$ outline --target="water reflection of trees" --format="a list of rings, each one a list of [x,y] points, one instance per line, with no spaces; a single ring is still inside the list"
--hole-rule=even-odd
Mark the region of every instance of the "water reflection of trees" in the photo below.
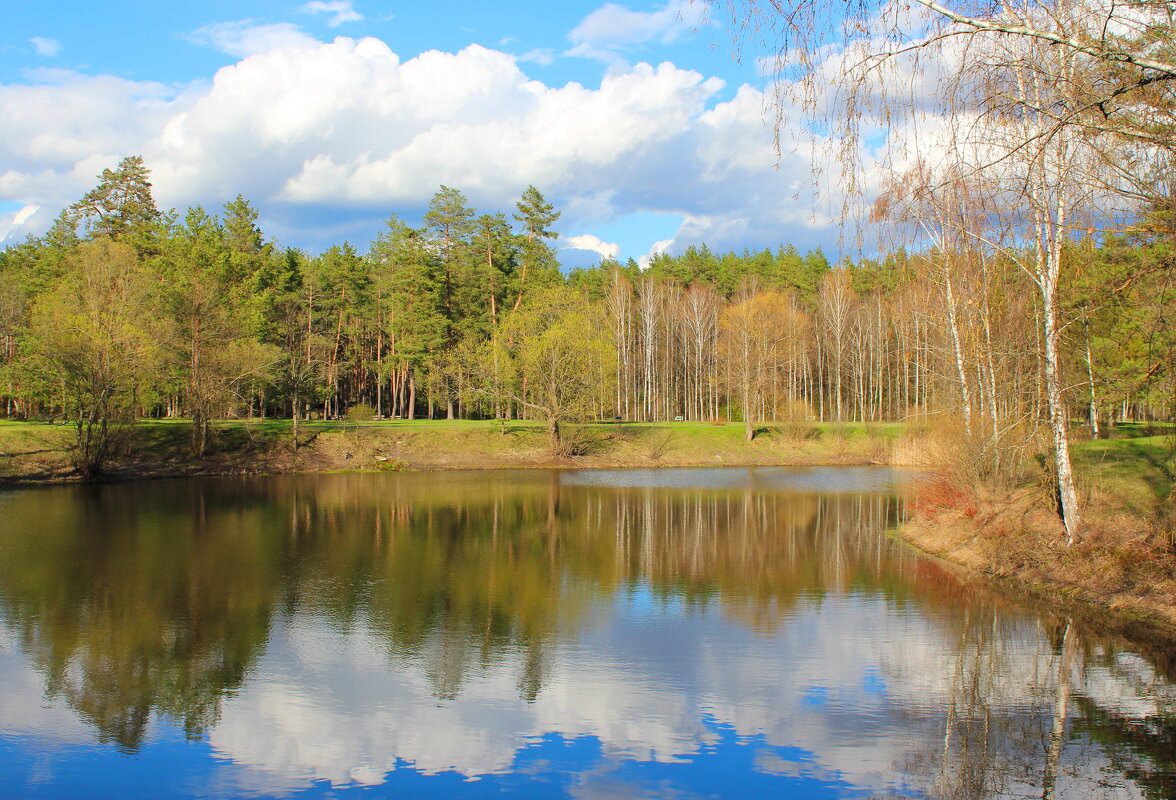
[[[121,491],[98,488],[28,494],[6,505],[5,535],[0,538],[0,594],[3,617],[46,680],[47,695],[62,697],[97,728],[102,739],[132,750],[142,742],[152,710],[177,719],[190,736],[199,736],[217,717],[222,693],[238,686],[266,640],[279,563],[277,545],[254,512],[247,509],[228,510],[201,493],[163,491],[176,504],[166,511],[165,500],[144,508]]]
[[[470,675],[501,663],[517,664],[518,695],[532,700],[543,690],[556,646],[601,617],[599,610],[635,588],[690,610],[711,607],[757,630],[770,631],[831,596],[870,595],[899,606],[916,603],[938,634],[925,654],[895,649],[884,654],[884,671],[902,685],[920,687],[921,696],[894,703],[921,734],[900,773],[927,776],[933,795],[951,798],[990,797],[1005,793],[1062,794],[1083,762],[1082,748],[1098,748],[1114,780],[1131,780],[1155,797],[1173,796],[1173,681],[1168,666],[1064,620],[1040,622],[1015,609],[1009,601],[962,583],[882,535],[898,518],[897,501],[889,496],[566,486],[556,473],[543,477],[506,475],[313,476],[267,480],[227,480],[28,493],[8,501],[0,550],[1,610],[53,694],[64,698],[108,740],[130,749],[141,744],[152,712],[174,718],[194,737],[216,722],[224,695],[238,688],[263,651],[274,623],[309,614],[340,630],[361,629],[385,643],[391,662],[419,664],[438,699],[457,697]]]
[[[1011,618],[999,597],[987,602],[974,598],[972,603],[939,618],[955,647],[936,661],[914,658],[894,668],[932,695],[942,695],[947,706],[944,716],[933,714],[918,720],[925,733],[900,769],[908,774],[929,776],[931,796],[953,800],[999,797],[1132,797],[1165,798],[1176,796],[1176,691],[1171,676],[1112,639],[1090,633],[1072,619],[1044,617],[1045,637],[1026,630],[1026,620]]]
[[[698,607],[717,601],[732,615],[760,627],[776,626],[799,600],[815,601],[830,591],[902,592],[892,574],[895,560],[912,561],[879,535],[897,516],[896,500],[884,495],[843,496],[562,486],[554,473],[547,483],[488,477],[478,482],[408,475],[374,493],[366,476],[344,476],[324,486],[312,480],[303,489],[276,488],[272,502],[289,505],[289,537],[297,551],[294,585],[299,609],[318,610],[342,625],[362,621],[385,638],[394,653],[423,659],[439,698],[455,696],[469,670],[490,664],[502,652],[524,653],[525,669],[518,682],[523,696],[534,697],[541,685],[551,643],[593,618],[593,606],[614,601],[617,590],[643,586],[661,599],[678,598]]]
[[[108,740],[130,749],[141,744],[152,711],[174,718],[195,738],[217,720],[222,695],[237,688],[265,645],[274,614],[313,613],[343,628],[362,624],[385,639],[391,652],[423,662],[438,697],[454,697],[470,671],[488,666],[504,654],[520,655],[519,693],[532,699],[542,687],[551,643],[589,621],[594,605],[612,602],[616,589],[645,584],[655,596],[701,605],[720,601],[734,615],[758,626],[774,626],[797,600],[858,587],[888,588],[881,529],[895,517],[894,501],[881,495],[864,497],[565,487],[554,473],[548,481],[438,476],[341,476],[270,481],[209,481],[30,493],[7,505],[6,535],[0,541],[0,581],[4,618],[45,677],[48,694],[63,697]]]

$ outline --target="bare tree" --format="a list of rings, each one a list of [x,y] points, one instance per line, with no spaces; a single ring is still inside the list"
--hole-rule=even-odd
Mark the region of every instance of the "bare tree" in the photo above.
[[[864,136],[885,125],[893,131],[883,163],[900,169],[929,153],[938,157],[931,184],[978,180],[991,205],[985,219],[965,222],[962,234],[1021,265],[1041,296],[1036,320],[1042,353],[1041,389],[1051,426],[1060,511],[1070,544],[1080,537],[1081,521],[1069,452],[1068,416],[1059,359],[1062,326],[1057,300],[1065,246],[1072,238],[1077,216],[1118,196],[1138,196],[1140,191],[1102,180],[1100,198],[1079,170],[1099,158],[1126,173],[1117,143],[1129,139],[1139,148],[1172,149],[1172,110],[1176,105],[1176,32],[1173,4],[1136,0],[1024,0],[1012,3],[922,0],[906,3],[795,0],[786,5],[768,0],[730,0],[722,6],[744,44],[768,48],[775,65],[772,84],[778,136],[797,113],[817,115],[826,123],[846,177],[845,209],[867,190],[863,180]],[[952,320],[959,382],[967,410],[971,405],[956,321]],[[954,286],[944,281],[950,315],[954,305]]]
[[[821,324],[821,331],[827,347],[831,348],[832,374],[831,390],[833,394],[833,405],[838,422],[843,420],[843,364],[852,311],[856,299],[847,273],[842,269],[833,269],[825,275],[818,290],[818,314]]]

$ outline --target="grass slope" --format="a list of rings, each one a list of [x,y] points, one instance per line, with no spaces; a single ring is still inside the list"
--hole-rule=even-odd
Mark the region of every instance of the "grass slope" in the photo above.
[[[888,463],[892,443],[902,430],[895,424],[816,424],[763,426],[752,443],[744,441],[742,424],[675,423],[604,423],[565,427],[563,454],[553,454],[543,424],[527,422],[398,420],[394,421],[309,421],[300,424],[300,447],[293,451],[290,420],[239,420],[218,422],[207,457],[193,460],[188,451],[189,423],[185,420],[148,420],[135,424],[126,453],[111,466],[112,477],[307,471],[569,466],[582,467]],[[0,420],[0,482],[51,482],[71,479],[68,448],[72,431],[68,426]]]

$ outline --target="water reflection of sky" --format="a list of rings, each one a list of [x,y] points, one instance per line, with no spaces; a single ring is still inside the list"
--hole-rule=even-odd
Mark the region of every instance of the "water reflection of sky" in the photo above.
[[[507,776],[551,751],[560,755],[558,772],[655,788],[662,779],[695,787],[694,771],[714,775],[717,783],[699,797],[737,781],[787,778],[813,797],[840,796],[854,788],[893,785],[893,764],[909,746],[910,724],[889,708],[871,649],[819,632],[832,626],[848,631],[874,628],[885,616],[864,601],[848,599],[811,610],[779,636],[765,637],[722,619],[719,611],[686,610],[680,603],[651,602],[648,592],[638,592],[610,618],[557,649],[546,684],[531,703],[517,697],[521,658],[502,660],[470,675],[456,699],[438,701],[420,664],[389,659],[380,641],[361,632],[342,634],[316,620],[294,619],[257,669],[259,676],[226,704],[223,719],[209,738],[216,754],[275,776],[266,793],[327,781],[336,784],[397,782],[384,774],[406,767],[425,774],[458,773],[465,776]],[[820,705],[810,702],[816,692],[824,696]],[[576,752],[588,760],[568,762]]]
[[[448,796],[693,797],[1041,796],[1041,766],[1060,675],[1065,674],[1077,699],[1058,767],[1057,796],[1145,797],[1113,743],[1089,721],[1106,714],[1128,726],[1172,725],[1176,689],[1140,654],[1091,640],[1068,671],[1063,666],[1056,629],[1034,615],[991,605],[945,610],[886,583],[847,581],[804,592],[767,616],[747,611],[760,598],[751,590],[700,599],[644,577],[627,577],[605,592],[587,570],[558,572],[561,594],[591,596],[591,613],[571,624],[547,628],[539,650],[517,641],[482,657],[465,657],[476,645],[465,628],[435,625],[415,648],[404,648],[361,602],[354,614],[313,602],[314,586],[284,587],[293,596],[270,618],[268,640],[243,681],[223,696],[217,722],[193,742],[167,717],[154,712],[146,741],[132,755],[99,741],[88,718],[51,690],[20,635],[0,627],[0,797],[334,797],[373,791],[385,796]],[[893,474],[836,470],[814,477],[791,469],[558,473],[564,486],[676,488],[704,483],[711,487],[795,490],[809,479],[834,492],[858,479],[872,492],[893,484]],[[981,723],[993,750],[985,764],[967,763],[962,755]],[[1002,768],[979,794],[949,783],[969,771]],[[848,565],[888,555],[870,551],[843,559]],[[836,545],[850,551],[864,540],[847,536]],[[535,671],[543,676],[532,693],[522,688]],[[817,504],[814,519],[841,519]],[[791,523],[808,532],[804,515]]]
[[[3,718],[6,739],[18,731],[36,742],[14,765],[29,778],[30,797],[44,789],[87,786],[86,774],[117,768],[122,780],[168,785],[177,796],[289,795],[324,796],[342,789],[381,786],[403,796],[485,796],[504,791],[545,797],[559,789],[574,797],[696,797],[769,794],[786,790],[795,797],[865,796],[882,789],[913,790],[894,769],[915,751],[936,746],[952,668],[950,646],[914,614],[895,614],[876,599],[847,596],[808,606],[775,635],[762,635],[723,618],[721,611],[660,602],[640,589],[618,604],[614,615],[557,648],[547,683],[532,703],[519,698],[516,686],[523,656],[504,658],[470,674],[456,699],[438,700],[420,662],[389,656],[385,642],[360,626],[346,633],[321,617],[296,615],[275,632],[265,656],[239,694],[226,700],[222,717],[205,743],[183,744],[166,726],[131,763],[109,750],[90,748],[85,728],[55,703],[42,704]],[[1023,684],[1004,696],[1008,711],[1028,713],[1043,687]],[[30,687],[36,679],[5,649],[4,685],[21,670]],[[1069,763],[1075,781],[1097,764]],[[1110,698],[1124,687],[1103,677]],[[1028,651],[1020,659],[1032,665],[1043,653]]]
[[[775,491],[837,493],[892,492],[901,487],[914,473],[908,471],[877,467],[845,466],[814,469],[810,467],[736,467],[599,470],[568,470],[560,473],[560,482],[568,486],[592,486],[626,488],[670,488],[687,489]]]

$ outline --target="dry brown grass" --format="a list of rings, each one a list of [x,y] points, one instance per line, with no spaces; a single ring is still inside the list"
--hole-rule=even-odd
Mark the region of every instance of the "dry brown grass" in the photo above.
[[[1084,540],[1072,547],[1065,546],[1061,524],[1048,493],[1035,486],[1007,489],[965,487],[941,474],[914,489],[911,505],[912,519],[902,530],[903,537],[922,550],[985,573],[1015,580],[1042,595],[1057,595],[1159,620],[1176,627],[1176,551],[1174,547],[1171,515],[1140,516],[1108,503],[1101,507],[1087,507]]]
[[[994,427],[989,420],[975,419],[970,434],[959,415],[933,414],[913,419],[906,425],[904,435],[894,442],[892,463],[931,470],[957,484],[968,487],[999,486],[1009,488],[1031,481],[1043,473],[1043,465],[1036,456],[1048,449],[1045,431],[1038,426],[1019,422],[1003,422]]]

